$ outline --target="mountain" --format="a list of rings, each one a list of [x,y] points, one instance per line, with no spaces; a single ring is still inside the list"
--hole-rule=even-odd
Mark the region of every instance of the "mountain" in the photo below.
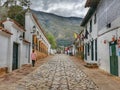
[[[72,44],[74,39],[73,34],[75,32],[79,33],[80,31],[80,23],[82,19],[83,18],[73,17],[67,17],[59,16],[54,14],[42,12],[40,11],[36,11],[32,10],[32,11],[37,18],[42,27],[45,31],[46,32],[51,32],[54,36],[56,39],[58,45],[62,46],[66,46]]]

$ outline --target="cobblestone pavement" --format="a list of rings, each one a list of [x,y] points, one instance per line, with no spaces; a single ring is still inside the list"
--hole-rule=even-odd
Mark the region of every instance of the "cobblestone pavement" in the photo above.
[[[73,62],[68,56],[64,55],[57,55],[55,56],[50,60],[46,63],[45,63],[38,68],[33,72],[25,77],[19,81],[18,82],[14,87],[8,89],[11,90],[99,90],[99,89],[95,83],[78,67]]]

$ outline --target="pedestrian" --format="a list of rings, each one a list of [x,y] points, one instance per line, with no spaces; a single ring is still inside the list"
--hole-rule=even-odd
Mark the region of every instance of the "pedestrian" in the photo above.
[[[36,59],[37,61],[37,56],[34,50],[33,49],[31,54],[32,64],[33,68],[35,65]]]

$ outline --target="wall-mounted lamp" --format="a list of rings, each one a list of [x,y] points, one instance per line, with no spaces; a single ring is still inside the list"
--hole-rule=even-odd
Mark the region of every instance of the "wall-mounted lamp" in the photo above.
[[[20,40],[23,40],[23,36],[21,34],[19,37]]]
[[[107,40],[104,40],[104,44],[108,43],[107,42]]]
[[[112,40],[113,43],[116,39],[115,35],[113,35]]]
[[[109,43],[109,40],[106,39],[102,42],[105,44]]]
[[[33,28],[33,32],[30,33],[35,33],[36,31],[36,26],[33,26],[32,30]]]

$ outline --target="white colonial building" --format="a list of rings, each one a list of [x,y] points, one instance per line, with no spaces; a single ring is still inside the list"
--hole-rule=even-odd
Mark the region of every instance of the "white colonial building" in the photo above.
[[[11,19],[7,18],[7,20],[2,21],[0,27],[0,46],[1,50],[0,51],[0,73],[2,69],[3,69],[9,72],[16,69],[20,68],[22,65],[27,64],[31,64],[31,60],[30,55],[33,48],[36,51],[37,55],[37,59],[43,58],[49,55],[51,46],[43,30],[38,22],[36,17],[29,11],[28,11],[25,16],[25,26],[26,30],[18,23],[15,21]]]
[[[32,12],[28,10],[28,12],[26,12],[25,19],[25,30],[26,28],[25,39],[29,41],[30,41],[32,46],[30,50],[35,49],[35,50],[44,54],[49,55],[51,47],[50,43],[49,43],[44,31],[39,23],[37,19],[33,13],[30,13]]]
[[[90,13],[89,16],[86,16],[83,21],[82,25],[85,26],[90,23],[87,21],[92,19],[95,20],[94,18],[96,18],[96,25],[92,26],[93,30],[97,30],[92,33],[96,36],[97,34],[97,47],[96,49],[98,53],[97,54],[97,59],[99,67],[99,68],[104,70],[113,75],[120,76],[120,5],[119,0],[96,0],[98,1],[92,0],[87,0],[85,7],[90,7],[90,8],[88,12],[89,14],[90,9],[96,9]],[[85,20],[85,18],[89,18],[86,21]],[[87,23],[84,23],[85,21]],[[86,49],[85,53],[87,51]],[[86,44],[86,39],[85,42]],[[94,37],[93,35],[92,37]]]
[[[7,20],[6,20],[1,23],[3,27],[0,28],[0,49],[1,47],[0,54],[0,69],[1,67],[5,67],[9,70],[7,71],[10,71],[14,70],[20,67],[22,66],[20,65],[27,64],[28,64],[30,59],[29,56],[29,45],[30,43],[26,40],[21,40],[21,36],[25,31],[22,26],[21,26],[16,22],[15,21],[8,18]]]
[[[95,13],[96,7],[92,7],[90,8],[89,9],[86,15],[81,24],[82,27],[83,25],[84,29],[84,58],[85,62],[90,63],[97,63],[98,61],[97,54],[98,56],[97,51],[98,53],[97,46],[97,41],[98,39],[97,34],[97,30],[96,15],[96,11]]]

